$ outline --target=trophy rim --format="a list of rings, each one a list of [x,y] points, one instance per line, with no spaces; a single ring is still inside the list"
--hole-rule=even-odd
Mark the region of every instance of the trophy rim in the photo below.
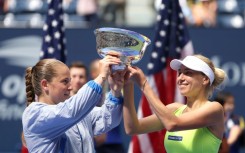
[[[128,34],[132,37],[136,37],[142,41],[143,42],[147,42],[148,44],[148,46],[151,42],[151,40],[147,37],[146,36],[141,34],[134,31],[129,30],[120,28],[106,27],[101,27],[103,28],[98,28],[94,30],[95,35],[100,32],[107,32],[118,33],[123,34],[127,33]]]
[[[124,35],[128,37],[131,37],[132,39],[136,39],[136,41],[140,41],[142,44],[139,49],[136,49],[139,55],[138,54],[137,59],[133,59],[129,62],[133,64],[134,64],[139,62],[142,58],[145,51],[146,51],[146,47],[150,44],[151,44],[151,40],[147,37],[137,32],[125,29],[119,28],[105,27],[101,27],[103,28],[98,28],[94,30],[94,33],[96,37],[96,46],[97,52],[101,58],[105,58],[104,57],[101,53],[104,53],[100,50],[103,48],[107,48],[108,46],[107,47],[103,47],[99,46],[97,40],[99,40],[101,36],[102,35],[107,33],[112,35],[115,34]],[[117,50],[117,46],[113,46],[109,48],[115,47]],[[127,48],[126,46],[125,48]]]

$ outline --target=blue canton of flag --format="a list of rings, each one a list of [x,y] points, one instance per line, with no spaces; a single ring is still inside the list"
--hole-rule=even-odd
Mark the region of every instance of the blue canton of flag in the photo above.
[[[181,54],[181,50],[182,52],[184,47],[190,40],[190,39],[185,22],[185,19],[180,6],[178,0],[162,0],[162,4],[161,2],[159,9],[159,12],[157,16],[157,26],[155,38],[155,42],[151,56],[151,59],[148,65],[149,74],[153,74],[160,71],[166,66],[166,62],[167,58],[175,59],[176,58],[180,58]]]
[[[66,43],[64,31],[65,32],[63,17],[64,18],[63,13],[64,15],[62,4],[62,0],[47,0],[48,4],[48,8],[46,21],[43,27],[43,33],[44,31],[43,38],[42,49],[40,55],[40,59],[49,58],[54,58],[59,60],[65,63],[66,61]]]

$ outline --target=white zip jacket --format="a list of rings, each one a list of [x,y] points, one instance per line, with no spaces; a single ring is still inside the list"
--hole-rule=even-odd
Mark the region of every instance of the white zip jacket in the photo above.
[[[22,117],[23,131],[29,153],[95,153],[93,137],[100,134],[105,133],[120,124],[122,117],[122,97],[118,98],[109,93],[102,107],[94,107],[100,100],[102,96],[102,87],[93,81],[90,81],[80,89],[77,94],[62,102],[56,105],[50,105],[40,102],[32,102],[24,111]]]

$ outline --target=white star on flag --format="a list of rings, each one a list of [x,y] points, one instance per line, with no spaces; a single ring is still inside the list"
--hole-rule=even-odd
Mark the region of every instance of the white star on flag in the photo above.
[[[66,45],[65,37],[65,33],[64,35],[65,30],[64,26],[64,22],[62,17],[64,13],[63,12],[62,4],[62,0],[48,0],[48,8],[46,21],[43,27],[43,33],[44,31],[43,38],[42,48],[41,50],[40,57],[41,59],[46,58],[54,58],[63,61],[65,64],[66,59],[66,55],[67,53],[65,47],[66,49],[65,43]]]

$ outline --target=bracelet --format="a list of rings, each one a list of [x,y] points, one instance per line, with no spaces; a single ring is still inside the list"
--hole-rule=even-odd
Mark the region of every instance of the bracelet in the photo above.
[[[104,76],[101,77],[104,82],[106,79],[106,77],[102,77]]]
[[[147,81],[147,79],[146,79],[143,84],[141,90],[144,91],[144,88]]]
[[[105,81],[106,80],[106,76],[101,76],[102,81]]]

